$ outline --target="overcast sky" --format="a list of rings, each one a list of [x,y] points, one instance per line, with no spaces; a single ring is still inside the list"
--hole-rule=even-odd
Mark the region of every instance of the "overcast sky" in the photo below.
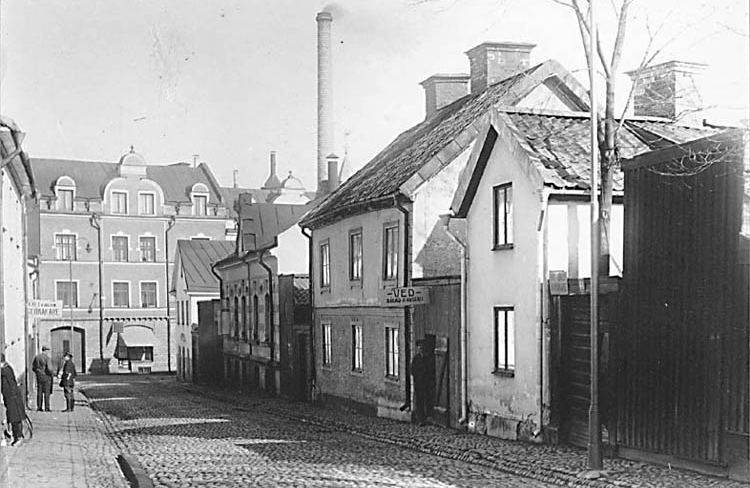
[[[222,185],[231,186],[233,169],[239,170],[239,186],[260,187],[268,173],[268,151],[276,149],[281,176],[291,170],[311,189],[315,187],[316,131],[316,13],[326,7],[333,13],[334,99],[336,118],[336,151],[342,156],[346,145],[353,167],[358,169],[398,134],[424,118],[423,89],[417,84],[435,72],[469,72],[465,51],[484,41],[523,41],[537,44],[531,55],[532,65],[553,57],[586,80],[580,38],[571,11],[549,0],[341,0],[332,4],[315,0],[230,1],[214,0],[4,0],[1,15],[0,109],[26,132],[25,150],[33,157],[115,161],[132,145],[153,165],[192,160],[193,153],[209,164]],[[646,41],[646,25],[656,28],[667,17],[656,44],[665,48],[657,61],[678,60],[709,63],[704,101],[716,108],[716,122],[748,118],[748,1],[638,0],[644,10],[636,10],[627,41],[623,71],[636,67]],[[601,0],[602,32],[606,35],[611,2]]]

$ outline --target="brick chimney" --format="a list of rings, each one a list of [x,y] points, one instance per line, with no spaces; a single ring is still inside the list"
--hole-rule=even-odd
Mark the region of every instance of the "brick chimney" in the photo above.
[[[707,65],[703,64],[678,61],[670,61],[639,70],[635,70],[625,73],[632,78],[634,85],[633,101],[634,115],[643,116],[663,117],[684,122],[701,124],[701,115],[697,112],[704,107],[698,84]]]
[[[425,98],[426,118],[430,117],[441,108],[469,94],[469,82],[471,78],[468,74],[435,74],[424,80],[419,84],[425,89]]]
[[[530,51],[537,45],[528,43],[508,42],[485,42],[469,50],[465,54],[469,57],[471,77],[471,94],[478,94],[488,87],[529,68]]]
[[[317,192],[320,196],[327,191],[327,156],[333,152],[334,138],[333,113],[332,72],[331,37],[331,28],[333,17],[331,13],[323,11],[316,14],[317,30],[317,57],[318,67],[317,86],[318,104],[317,161]]]

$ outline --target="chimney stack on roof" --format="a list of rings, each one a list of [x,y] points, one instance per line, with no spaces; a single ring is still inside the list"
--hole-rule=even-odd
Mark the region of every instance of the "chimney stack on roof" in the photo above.
[[[277,175],[276,155],[276,151],[270,151],[270,171],[269,176],[264,184],[262,188],[263,189],[277,190],[281,187],[281,183]]]
[[[465,52],[470,60],[471,94],[476,95],[492,85],[529,68],[529,59],[531,51],[536,44],[515,42],[485,42]]]
[[[685,122],[700,124],[702,119],[699,113],[703,106],[698,83],[707,65],[698,63],[675,61],[667,62],[637,70],[630,71],[626,73],[632,78],[634,85],[633,101],[634,115],[643,116],[662,117]]]
[[[192,156],[193,160],[193,168],[196,168],[198,164],[199,156],[199,154],[195,154]]]
[[[326,193],[327,156],[333,152],[334,138],[333,115],[332,70],[331,41],[331,28],[333,17],[331,13],[323,11],[316,15],[318,41],[317,47],[318,75],[317,79],[318,97],[317,182],[317,191],[319,195]]]
[[[425,97],[426,119],[431,117],[432,115],[443,107],[469,94],[469,83],[471,79],[470,75],[464,74],[435,74],[424,80],[419,84],[425,89]]]

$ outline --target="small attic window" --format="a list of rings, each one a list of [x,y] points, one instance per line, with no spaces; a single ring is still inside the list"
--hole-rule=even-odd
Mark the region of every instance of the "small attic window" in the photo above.
[[[193,203],[193,215],[202,216],[207,216],[207,209],[209,198],[208,188],[204,184],[198,183],[193,186],[191,193],[191,199]]]
[[[55,194],[57,198],[57,209],[63,211],[74,211],[75,183],[73,179],[67,176],[63,176],[58,179],[55,185]]]

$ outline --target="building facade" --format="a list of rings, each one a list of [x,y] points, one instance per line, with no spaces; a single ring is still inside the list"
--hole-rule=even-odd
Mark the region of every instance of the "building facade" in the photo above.
[[[44,159],[31,159],[31,167],[40,188],[40,202],[37,212],[39,239],[39,298],[63,301],[63,319],[37,321],[38,340],[51,347],[53,360],[58,360],[65,351],[71,351],[81,371],[137,372],[174,371],[176,355],[174,332],[176,312],[169,295],[176,244],[179,239],[223,240],[228,213],[218,185],[206,163],[195,166],[184,163],[160,166],[147,164],[144,158],[131,148],[117,163]]]

